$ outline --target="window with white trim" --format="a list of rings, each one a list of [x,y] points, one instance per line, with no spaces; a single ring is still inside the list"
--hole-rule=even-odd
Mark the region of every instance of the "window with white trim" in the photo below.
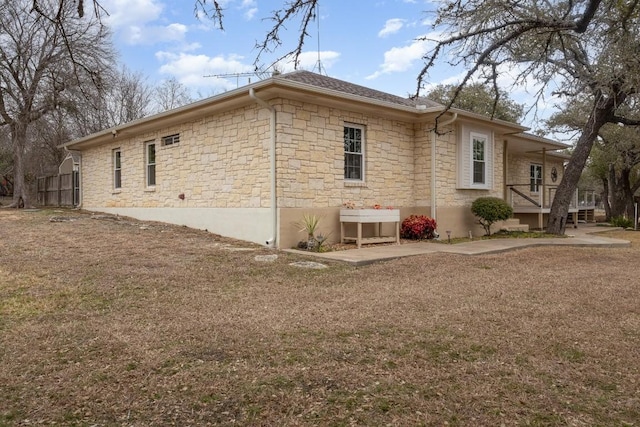
[[[472,147],[472,183],[475,185],[486,185],[487,168],[486,159],[486,151],[487,139],[486,135],[471,133]]]
[[[365,147],[364,127],[359,125],[345,124],[344,127],[344,176],[345,180],[354,181],[364,181],[364,145]]]
[[[542,165],[538,164],[530,164],[530,191],[533,193],[539,193],[540,189],[542,185]]]
[[[155,141],[145,143],[145,160],[146,166],[145,170],[146,180],[146,187],[155,187],[156,183],[156,146]]]
[[[174,134],[172,135],[164,136],[161,138],[162,146],[177,145],[180,141],[180,135],[178,134]]]
[[[122,185],[122,175],[121,152],[120,148],[118,148],[113,150],[112,158],[113,166],[113,189],[120,189]]]
[[[467,189],[490,190],[493,188],[494,176],[494,147],[493,134],[489,129],[477,127],[472,127],[463,123],[457,130],[459,134],[457,154],[457,188],[462,189]]]

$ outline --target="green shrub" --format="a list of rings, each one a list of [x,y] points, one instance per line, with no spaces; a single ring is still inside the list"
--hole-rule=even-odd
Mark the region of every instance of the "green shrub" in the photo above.
[[[608,222],[615,227],[630,228],[634,226],[633,221],[632,219],[624,217],[625,216],[618,216],[613,218]]]
[[[471,208],[472,213],[479,218],[479,222],[483,227],[487,236],[491,235],[491,225],[498,221],[504,221],[511,217],[513,210],[511,206],[504,200],[496,197],[480,197],[473,202]]]
[[[434,219],[421,215],[411,215],[402,222],[401,229],[401,237],[409,239],[413,239],[417,240],[422,239],[432,239],[435,237],[436,223]]]

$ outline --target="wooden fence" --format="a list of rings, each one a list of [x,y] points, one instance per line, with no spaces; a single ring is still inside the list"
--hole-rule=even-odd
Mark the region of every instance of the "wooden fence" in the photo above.
[[[37,203],[42,206],[77,206],[79,198],[78,173],[71,173],[69,174],[62,174],[53,176],[41,177],[37,178]]]

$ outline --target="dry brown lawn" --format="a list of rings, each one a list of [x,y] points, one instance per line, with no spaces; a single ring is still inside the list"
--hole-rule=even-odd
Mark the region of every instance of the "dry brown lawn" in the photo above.
[[[0,426],[45,424],[94,426],[309,425],[640,426],[640,233],[618,231],[613,236],[633,240],[631,249],[537,248],[496,255],[470,257],[442,254],[414,257],[358,268],[336,263],[321,271],[289,266],[301,256],[279,252],[275,263],[256,262],[254,256],[273,252],[256,247],[251,252],[230,249],[250,246],[189,228],[126,220],[94,219],[84,212],[0,210]],[[76,221],[50,222],[52,215]]]

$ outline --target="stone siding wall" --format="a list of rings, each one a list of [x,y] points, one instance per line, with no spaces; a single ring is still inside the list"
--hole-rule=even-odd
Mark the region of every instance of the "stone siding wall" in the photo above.
[[[290,100],[280,100],[278,118],[277,168],[278,172],[278,208],[317,208],[340,207],[347,201],[354,202],[357,207],[370,207],[377,203],[384,206],[405,207],[414,205],[415,160],[414,127],[412,123],[403,122]],[[365,143],[365,178],[363,182],[350,182],[344,180],[344,139],[343,132],[345,124],[355,124],[364,126]]]
[[[83,206],[87,208],[106,207],[175,207],[252,208],[268,207],[270,195],[269,174],[269,112],[254,105],[177,126],[129,138],[122,136],[115,137],[112,143],[84,151],[82,161]],[[145,144],[150,141],[156,141],[156,185],[152,188],[146,187],[145,162]],[[113,150],[117,148],[121,149],[122,187],[118,190],[113,189]],[[180,143],[162,147],[161,137],[180,133]],[[184,199],[179,198],[179,194],[184,194]]]

